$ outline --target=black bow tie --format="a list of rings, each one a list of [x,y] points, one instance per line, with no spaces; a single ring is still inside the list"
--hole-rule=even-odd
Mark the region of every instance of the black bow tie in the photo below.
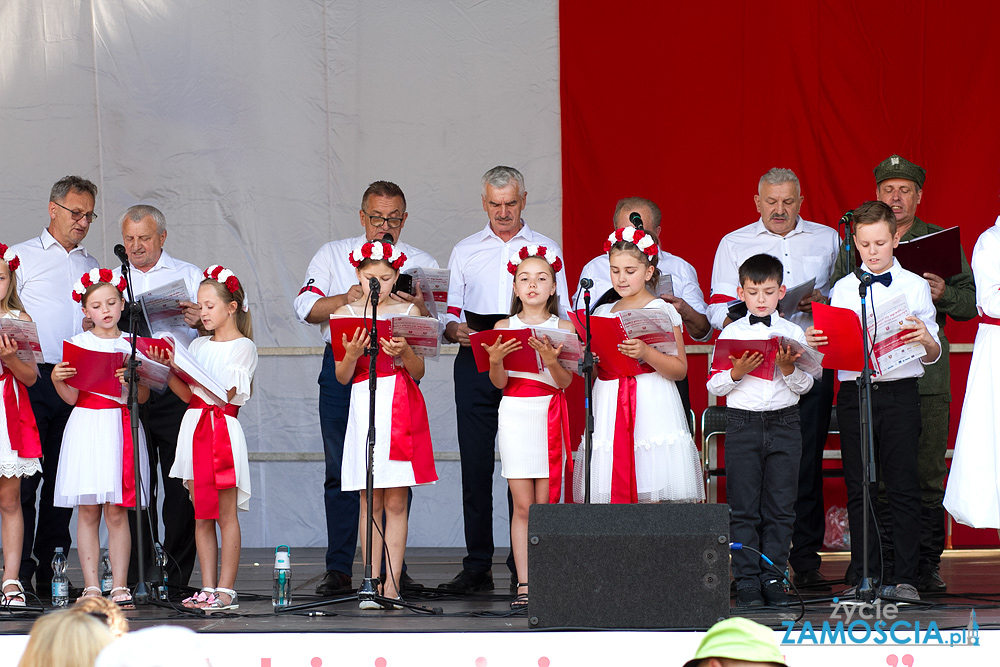
[[[884,273],[877,275],[869,273],[862,275],[866,275],[870,276],[869,284],[877,282],[882,284],[887,287],[891,285],[892,279],[892,275],[888,272],[884,272]]]
[[[765,326],[770,327],[771,321],[771,316],[769,315],[761,317],[751,314],[749,317],[749,321],[751,325],[758,323],[763,323]]]

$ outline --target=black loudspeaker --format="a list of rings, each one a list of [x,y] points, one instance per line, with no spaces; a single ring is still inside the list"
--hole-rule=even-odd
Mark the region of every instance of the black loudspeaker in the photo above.
[[[529,594],[529,626],[539,628],[583,627],[588,628],[707,628],[729,615],[729,505],[719,504],[671,504],[625,505],[539,504],[530,507],[528,532]]]

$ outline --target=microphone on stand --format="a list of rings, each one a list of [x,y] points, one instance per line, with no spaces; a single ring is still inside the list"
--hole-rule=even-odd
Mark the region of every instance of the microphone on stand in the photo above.
[[[643,230],[643,222],[641,216],[638,212],[633,211],[628,218],[630,222],[636,229]]]
[[[867,291],[874,281],[874,275],[859,268],[855,270],[855,274],[858,278],[860,282],[859,287],[859,294],[861,298],[864,298]]]
[[[379,300],[380,284],[376,277],[370,277],[369,282],[370,291],[372,306],[377,305]]]
[[[852,222],[853,218],[853,210],[849,211],[842,216],[838,222],[838,227],[848,225]]]
[[[580,287],[586,290],[593,288],[594,284],[594,280],[587,278],[582,278],[580,281]]]
[[[114,253],[118,259],[122,262],[123,265],[128,265],[128,258],[127,253],[125,247],[121,244],[117,244],[114,248]]]
[[[388,244],[393,245],[395,244],[395,240],[392,236],[392,235],[388,233],[384,233],[381,239],[381,241],[385,243],[390,243]]]

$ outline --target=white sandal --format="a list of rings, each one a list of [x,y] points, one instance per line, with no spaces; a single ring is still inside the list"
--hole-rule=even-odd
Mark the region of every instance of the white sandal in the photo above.
[[[15,585],[18,590],[11,592],[3,592],[3,606],[8,607],[26,607],[26,601],[24,589],[19,580],[15,579],[9,579],[3,581],[0,585],[0,590],[4,589],[11,585]]]
[[[86,586],[83,590],[81,595],[77,599],[77,601],[83,600],[84,598],[91,597],[102,597],[102,592],[100,588],[95,586]],[[88,593],[93,590],[93,595]]]
[[[199,592],[187,598],[182,601],[182,607],[195,609],[200,608],[200,605],[207,603],[213,597],[216,590],[215,588],[207,587],[203,587]]]
[[[239,609],[238,599],[238,595],[235,590],[219,587],[215,588],[215,594],[210,597],[206,605],[202,609],[207,613],[211,613],[219,611],[225,611]],[[222,601],[218,594],[227,595],[230,599],[228,604]]]
[[[122,607],[129,608],[133,607],[133,599],[129,588],[124,586],[120,586],[118,587],[114,587],[110,592],[109,596],[112,602]],[[122,591],[120,592],[116,594],[116,591]]]

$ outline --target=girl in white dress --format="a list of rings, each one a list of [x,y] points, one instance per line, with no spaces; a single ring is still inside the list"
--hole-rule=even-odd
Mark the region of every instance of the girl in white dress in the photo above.
[[[172,373],[169,382],[171,390],[189,405],[180,425],[175,459],[168,476],[181,479],[191,495],[195,512],[195,537],[203,587],[199,593],[183,601],[184,606],[209,611],[231,610],[239,607],[235,586],[241,549],[241,531],[237,511],[247,511],[251,492],[247,445],[237,414],[251,395],[252,379],[257,363],[257,351],[252,339],[252,323],[243,286],[232,272],[218,265],[207,268],[197,294],[204,329],[213,333],[193,340],[188,350],[195,360],[226,392],[226,404],[218,411],[211,395],[202,387],[188,384]],[[149,356],[158,362],[174,364],[170,351],[150,351]],[[217,527],[222,540],[217,539]]]
[[[1000,365],[1000,216],[996,223],[979,237],[973,251],[972,264],[975,279],[978,307],[981,319],[976,336],[963,407],[944,502],[945,509],[959,522],[977,528],[1000,528],[1000,392],[996,380]]]
[[[654,296],[658,273],[656,266],[658,249],[652,234],[627,226],[611,234],[604,247],[609,254],[611,283],[621,299],[615,303],[598,306],[593,315],[606,317],[623,310],[640,309],[657,309],[669,315],[678,351],[676,356],[659,352],[638,339],[625,340],[617,347],[622,354],[645,363],[647,371],[636,376],[620,377],[611,374],[598,363],[598,376],[593,389],[594,420],[595,426],[592,445],[591,498],[597,503],[662,502],[696,502],[704,499],[701,465],[674,382],[686,376],[687,368],[680,317],[672,305]],[[577,497],[584,497],[584,467],[577,462],[574,488]],[[582,446],[577,455],[583,456]]]
[[[125,368],[119,368],[116,373],[122,388],[116,395],[92,393],[71,386],[65,382],[77,374],[77,370],[64,360],[54,367],[51,375],[55,390],[66,403],[74,406],[64,430],[54,491],[53,506],[77,508],[77,550],[84,576],[83,597],[101,596],[98,574],[100,555],[99,527],[102,515],[108,530],[108,547],[113,575],[112,601],[121,604],[132,603],[127,581],[131,544],[127,508],[136,506],[137,495],[141,505],[148,496],[148,467],[143,427],[139,426],[140,475],[144,488],[135,490],[134,451],[125,388]],[[75,284],[72,297],[82,304],[84,317],[93,322],[93,329],[72,337],[69,342],[79,347],[100,352],[127,352],[131,349],[118,328],[124,302],[122,294],[126,287],[124,277],[114,283],[109,269],[92,269]],[[149,388],[141,384],[138,389],[138,401],[143,404],[149,397]]]
[[[497,388],[504,390],[498,413],[498,440],[503,476],[507,478],[513,501],[513,514],[511,520],[511,540],[518,582],[516,596],[510,607],[516,611],[528,606],[527,540],[529,507],[533,504],[547,504],[550,500],[550,454],[557,458],[556,469],[561,469],[563,440],[569,433],[549,433],[549,415],[553,410],[560,414],[554,421],[561,425],[566,411],[564,390],[572,381],[572,373],[556,362],[563,345],[553,346],[549,336],[538,338],[532,335],[527,342],[541,357],[546,367],[543,373],[527,373],[504,370],[503,359],[509,354],[522,348],[519,340],[499,337],[492,346],[482,344],[490,359],[490,379]],[[508,269],[514,276],[511,317],[497,323],[495,329],[537,327],[574,331],[572,323],[559,319],[555,275],[563,263],[554,253],[543,246],[529,245],[522,249],[516,261],[509,262]]]
[[[17,345],[7,334],[0,337],[0,359],[2,366],[0,373],[0,535],[4,546],[3,597],[0,606],[25,607],[24,593],[18,577],[23,536],[23,517],[20,504],[20,478],[40,472],[41,445],[26,387],[34,385],[37,375],[37,370],[16,357]],[[30,322],[31,318],[23,311],[16,287],[16,273],[20,260],[6,244],[0,244],[0,317]]]
[[[382,338],[380,334],[380,353],[396,360],[393,373],[385,375],[379,372],[376,387],[375,415],[376,437],[373,466],[373,512],[376,522],[384,515],[384,542],[376,529],[372,536],[372,577],[380,578],[383,545],[386,551],[387,576],[382,577],[382,595],[389,598],[400,598],[399,584],[408,530],[407,507],[409,487],[437,480],[424,401],[415,381],[424,375],[424,359],[416,354],[404,337]],[[368,331],[359,327],[349,339],[346,333],[341,336],[345,352],[342,359],[336,360],[336,377],[341,384],[353,383],[342,467],[342,490],[360,490],[360,530],[362,555],[367,559],[367,439],[370,403],[367,347],[369,343]],[[370,279],[375,278],[379,282],[378,303],[379,320],[394,314],[410,314],[413,304],[391,299],[389,295],[407,257],[390,243],[371,241],[352,251],[348,259],[354,267],[363,293],[359,299],[338,309],[334,316],[364,317],[371,301]],[[382,609],[381,605],[371,600],[361,600],[361,609]],[[396,431],[407,431],[410,437],[396,437]]]

